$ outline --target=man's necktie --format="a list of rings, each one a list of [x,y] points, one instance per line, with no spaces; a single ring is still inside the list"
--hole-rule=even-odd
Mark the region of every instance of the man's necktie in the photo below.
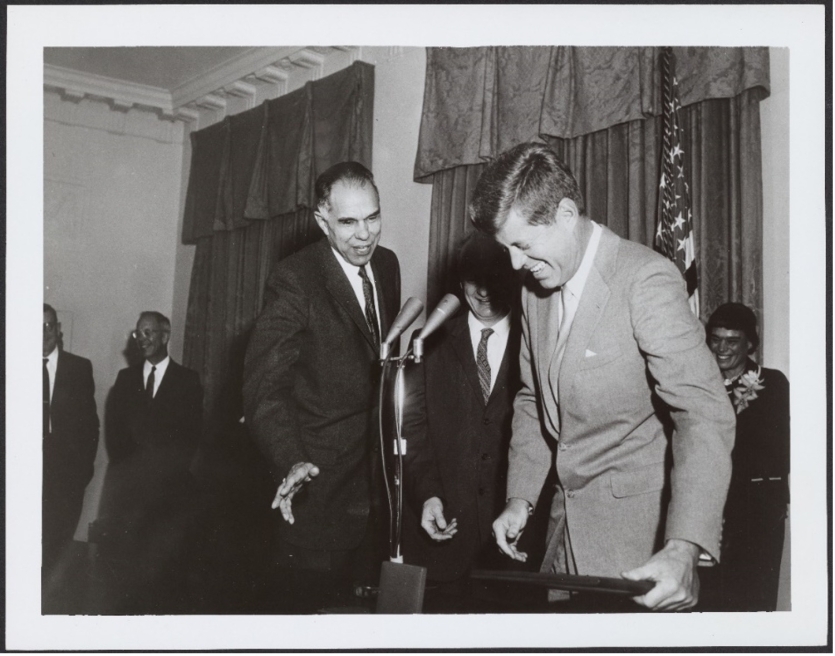
[[[50,385],[49,372],[47,366],[48,358],[43,358],[43,433],[47,434],[51,432],[50,427]]]
[[[365,306],[364,311],[366,320],[374,341],[375,345],[379,345],[379,331],[377,315],[374,300],[374,289],[365,269],[365,264],[359,268],[359,274],[362,280],[363,292],[365,300]]]
[[[153,399],[154,395],[155,375],[155,366],[152,366],[151,371],[148,377],[145,390],[149,405]]]
[[[478,370],[479,381],[485,403],[486,403],[490,395],[491,371],[487,355],[487,344],[489,337],[495,332],[490,328],[484,328],[481,332],[481,338],[477,348],[477,356],[476,358]]]

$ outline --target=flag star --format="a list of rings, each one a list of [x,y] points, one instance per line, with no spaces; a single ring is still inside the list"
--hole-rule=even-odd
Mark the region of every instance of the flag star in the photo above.
[[[662,189],[666,188],[666,180],[665,175],[663,172],[661,178],[660,186]]]
[[[684,239],[679,239],[678,241],[678,245],[677,250],[679,250],[684,251],[685,249],[686,242],[686,238]]]
[[[677,216],[676,216],[674,220],[674,224],[675,228],[680,228],[684,225],[685,221],[683,217],[681,212],[679,212]]]
[[[683,154],[684,151],[681,149],[679,144],[677,143],[674,148],[672,154],[673,157],[675,157]]]

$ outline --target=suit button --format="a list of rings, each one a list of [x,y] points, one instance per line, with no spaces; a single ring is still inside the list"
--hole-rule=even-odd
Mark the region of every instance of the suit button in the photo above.
[[[567,446],[564,442],[560,441],[558,445],[558,449],[561,451],[566,451],[568,448],[568,444]]]
[[[490,459],[491,457],[489,454],[485,453],[481,455],[481,459],[485,461]]]
[[[483,422],[484,425],[488,425],[492,422],[491,421],[488,417],[484,417]]]
[[[485,494],[485,489],[484,487],[480,487],[478,490],[479,495],[483,495],[482,496]]]
[[[569,498],[574,498],[576,493],[574,490],[568,490],[567,489],[566,494]]]

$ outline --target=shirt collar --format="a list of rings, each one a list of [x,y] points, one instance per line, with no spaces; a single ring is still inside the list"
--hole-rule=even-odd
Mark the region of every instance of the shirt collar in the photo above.
[[[510,312],[500,320],[491,326],[487,326],[476,318],[472,311],[468,311],[468,323],[471,333],[480,334],[483,328],[490,328],[494,331],[493,334],[500,335],[505,335],[509,333],[510,327]]]
[[[155,365],[153,365],[147,360],[144,361],[143,372],[146,377],[150,372],[152,367],[155,367],[155,376],[160,378],[165,372],[170,361],[170,356],[167,355],[164,359]]]
[[[48,365],[51,366],[57,363],[57,361],[59,350],[56,344],[56,346],[48,356],[46,356],[48,361]]]
[[[349,262],[335,249],[332,246],[331,249],[341,267],[350,280],[359,275],[360,267],[354,265]],[[372,268],[369,261],[365,268],[367,274],[370,280],[374,281],[375,280],[373,275]]]
[[[571,279],[563,285],[563,289],[579,299],[582,293],[592,267],[602,233],[602,229],[600,225],[591,220],[592,229],[592,233],[584,253],[580,266],[577,271]]]

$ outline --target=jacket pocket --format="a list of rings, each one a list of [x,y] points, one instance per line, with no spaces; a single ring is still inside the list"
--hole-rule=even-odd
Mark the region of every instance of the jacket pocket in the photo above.
[[[611,349],[594,355],[589,355],[587,350],[586,354],[580,365],[580,370],[587,370],[601,367],[617,360],[623,356],[622,351],[615,349]]]
[[[623,472],[612,473],[610,479],[612,495],[617,498],[628,497],[660,490],[664,487],[666,479],[665,465],[663,461],[639,469]]]

